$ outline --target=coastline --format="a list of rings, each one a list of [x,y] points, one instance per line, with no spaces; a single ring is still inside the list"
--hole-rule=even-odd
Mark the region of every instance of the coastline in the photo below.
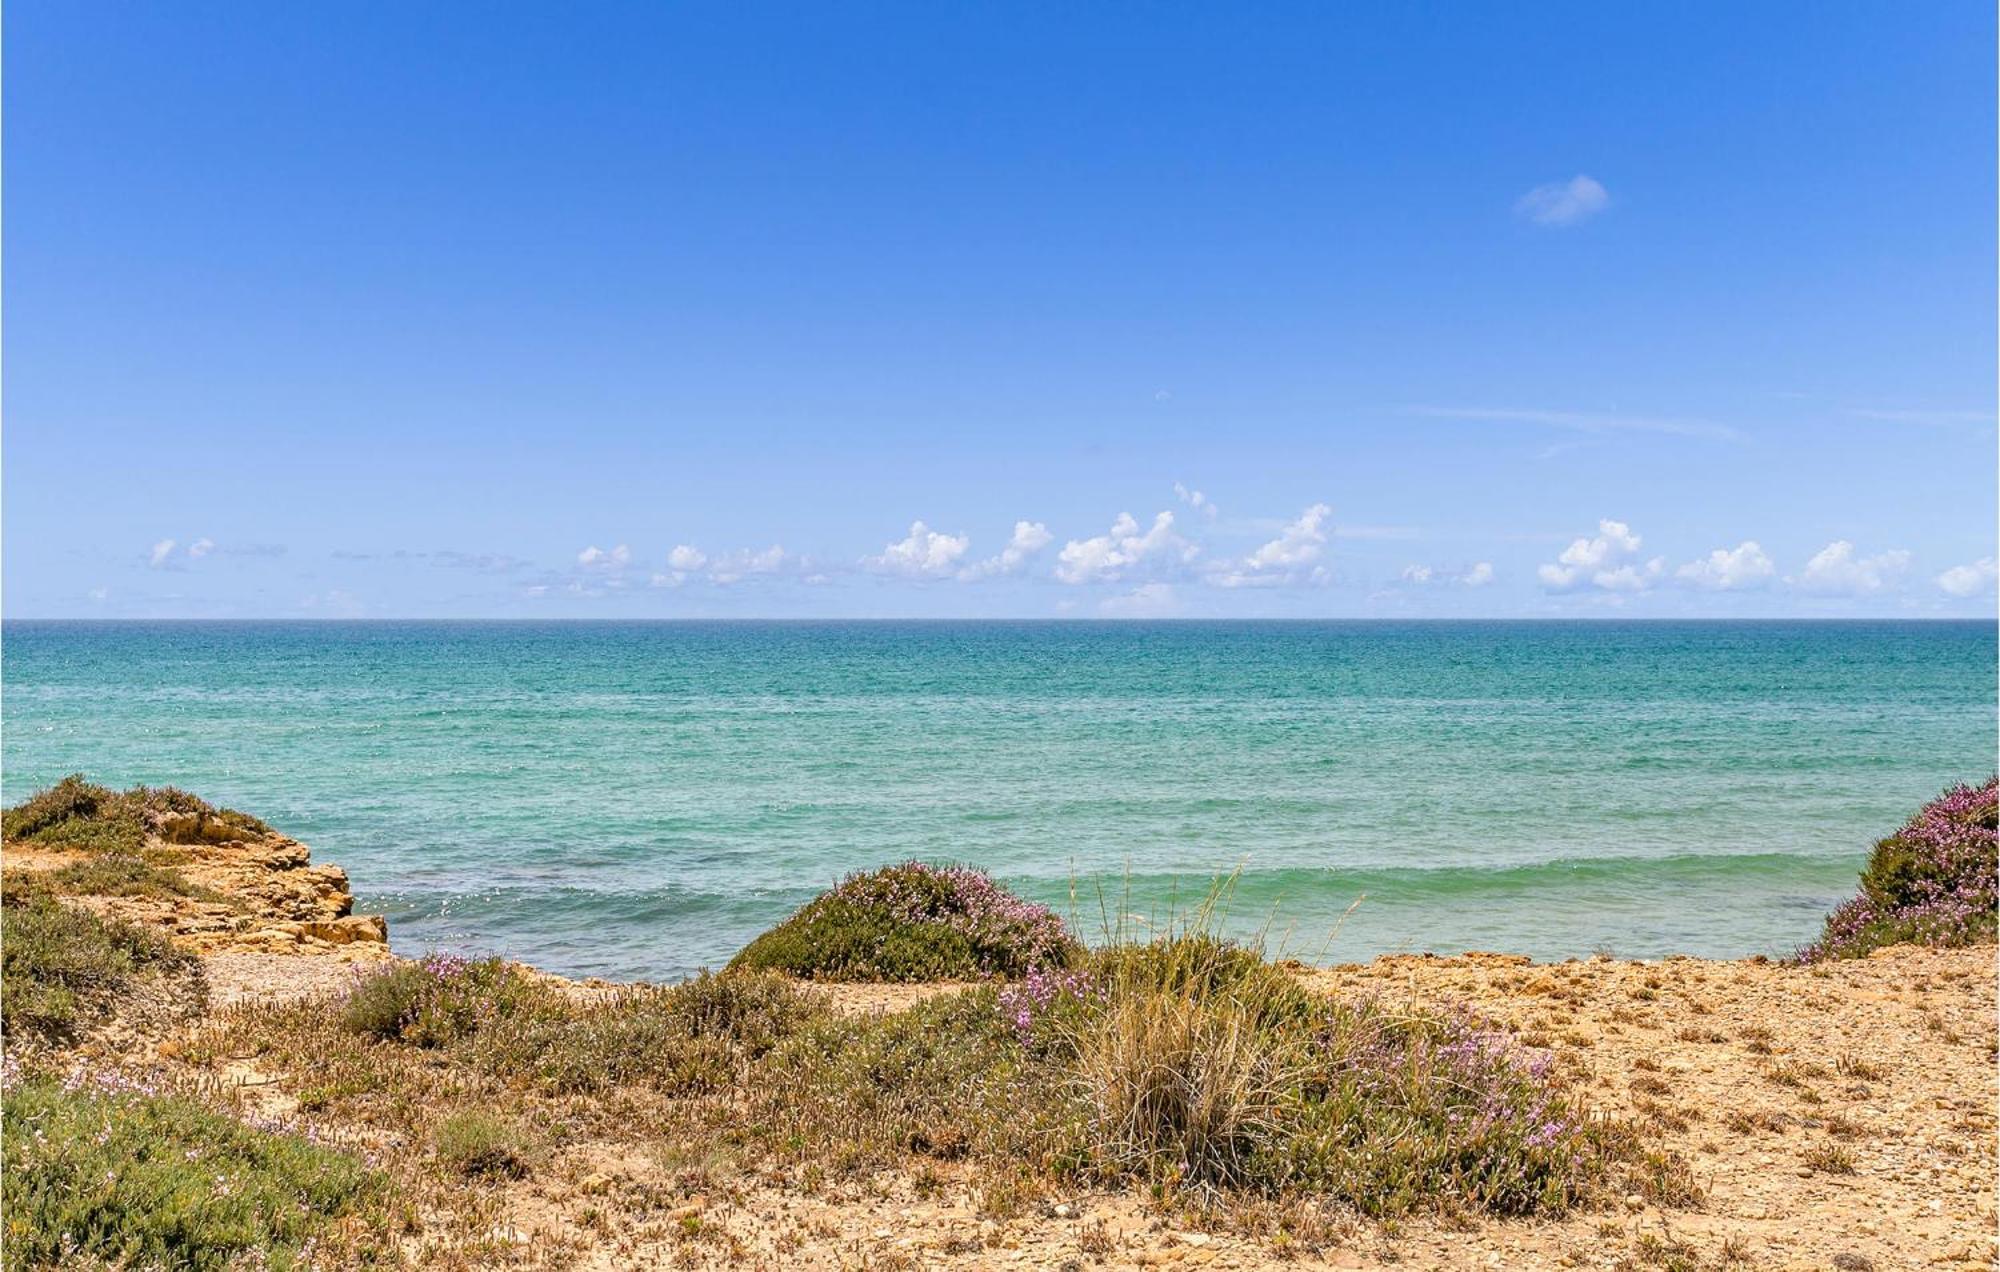
[[[878,1172],[865,1183],[808,1188],[756,1169],[690,1184],[687,1163],[616,1132],[578,1136],[522,1178],[477,1185],[482,1232],[460,1235],[464,1266],[1260,1267],[1279,1259],[1333,1267],[1695,1267],[1872,1268],[1992,1266],[1995,1256],[1993,948],[1942,950],[1893,945],[1869,957],[1810,966],[1681,958],[1644,962],[1599,957],[1546,964],[1509,954],[1404,955],[1292,973],[1311,991],[1476,1012],[1555,1058],[1602,1115],[1629,1119],[1689,1162],[1700,1200],[1666,1206],[1636,1195],[1551,1220],[1461,1214],[1339,1220],[1330,1243],[1306,1251],[1153,1204],[1139,1191],[1092,1192],[996,1206],[988,1183],[948,1168]],[[353,915],[344,873],[273,831],[246,841],[192,847],[176,867],[216,900],[97,899],[100,910],[167,929],[204,961],[207,1004],[180,1019],[111,1028],[79,1046],[77,1059],[220,1084],[248,1118],[312,1121],[312,1093],[268,1058],[201,1044],[204,1031],[232,1033],[261,1010],[350,991],[360,969],[397,965],[380,919]],[[819,987],[843,1015],[892,1013],[965,986],[943,983]],[[8,845],[8,875],[58,869],[76,856]],[[530,975],[582,999],[633,992],[634,986]],[[334,1140],[372,1133],[322,1126]]]

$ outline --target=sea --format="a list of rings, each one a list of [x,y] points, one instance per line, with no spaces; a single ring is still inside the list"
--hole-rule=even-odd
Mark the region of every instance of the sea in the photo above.
[[[567,975],[667,981],[723,964],[748,940],[848,873],[911,859],[971,864],[1062,912],[1088,941],[1204,923],[1277,954],[1327,964],[1395,952],[1510,951],[1539,958],[1784,955],[1813,937],[1826,910],[1850,891],[1870,845],[1948,784],[1986,779],[1996,768],[1996,626],[1990,622],[285,622],[117,623],[9,621],[0,628],[0,792],[10,804],[72,771],[111,785],[173,784],[262,817],[349,872],[360,910],[385,914],[399,952],[502,953]]]

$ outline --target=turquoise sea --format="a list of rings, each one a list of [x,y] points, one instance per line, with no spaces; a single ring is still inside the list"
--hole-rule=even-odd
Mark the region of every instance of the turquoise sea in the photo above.
[[[9,803],[72,770],[115,785],[173,783],[266,818],[349,870],[363,909],[386,913],[399,950],[499,951],[565,973],[666,979],[714,964],[845,872],[912,857],[976,863],[1028,895],[1071,911],[1087,937],[1125,913],[1153,922],[1198,900],[1216,875],[1238,872],[1223,922],[1309,961],[1343,961],[1390,951],[1505,949],[1540,956],[1782,953],[1805,941],[1852,881],[1870,843],[1949,782],[1984,778],[1995,769],[1996,635],[1993,623],[128,623],[6,623],[0,785]]]

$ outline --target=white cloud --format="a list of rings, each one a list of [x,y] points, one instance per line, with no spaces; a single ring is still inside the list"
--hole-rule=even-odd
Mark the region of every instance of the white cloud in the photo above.
[[[1330,529],[1326,523],[1331,514],[1330,506],[1318,502],[1305,509],[1297,519],[1285,525],[1277,537],[1265,543],[1234,566],[1217,570],[1209,576],[1209,581],[1218,586],[1233,588],[1281,586],[1301,582],[1323,583],[1331,576],[1319,564]]]
[[[1988,557],[1971,564],[1952,567],[1937,575],[1935,581],[1938,587],[1953,597],[1969,597],[1982,592],[1993,590],[2000,575],[1994,558]]]
[[[1601,589],[1617,592],[1634,592],[1646,590],[1657,580],[1664,568],[1664,558],[1656,557],[1642,565],[1631,563],[1601,571],[1592,576],[1592,583]]]
[[[1539,225],[1554,228],[1578,224],[1602,212],[1610,202],[1608,193],[1601,183],[1586,175],[1580,174],[1567,181],[1547,184],[1532,189],[1518,199],[1515,205],[1516,214]]]
[[[782,570],[791,559],[781,546],[773,545],[763,550],[736,550],[721,555],[713,560],[709,575],[710,581],[722,585],[728,585],[749,577],[775,574]]]
[[[674,547],[667,555],[667,569],[663,572],[654,572],[650,577],[650,586],[657,588],[679,587],[710,560],[706,553],[691,545],[681,544]]]
[[[1624,522],[1602,518],[1594,538],[1577,538],[1562,552],[1555,563],[1543,563],[1536,572],[1545,590],[1564,591],[1590,586],[1609,591],[1626,592],[1645,590],[1664,572],[1665,560],[1657,556],[1642,563],[1635,558],[1643,540]]]
[[[578,553],[576,560],[580,567],[592,570],[619,571],[627,567],[631,559],[631,550],[628,545],[620,544],[608,550],[592,545]]]
[[[1405,567],[1401,573],[1402,581],[1416,586],[1451,585],[1478,587],[1490,584],[1495,577],[1492,563],[1481,561],[1473,564],[1461,571],[1445,567],[1426,564],[1413,564]]]
[[[110,589],[100,586],[89,589],[88,596],[92,601],[101,603],[107,601],[111,594]]]
[[[1330,507],[1323,503],[1317,503],[1307,508],[1298,519],[1286,526],[1278,537],[1266,543],[1245,559],[1244,566],[1252,570],[1291,569],[1313,563],[1321,556],[1327,535],[1324,523],[1331,513]]]
[[[886,545],[881,554],[863,559],[864,566],[872,571],[915,578],[939,578],[952,573],[970,545],[969,537],[948,535],[929,529],[921,519],[913,522],[906,538]]]
[[[1108,598],[1100,604],[1100,612],[1109,617],[1138,618],[1164,617],[1178,612],[1179,600],[1172,586],[1161,581],[1141,585],[1122,595]]]
[[[190,544],[187,549],[188,556],[198,559],[207,555],[216,549],[216,545],[212,539],[203,537]]]
[[[1891,550],[1867,558],[1857,557],[1852,542],[1837,540],[1829,544],[1810,560],[1801,576],[1790,581],[1803,590],[1819,594],[1857,596],[1875,593],[1891,585],[1908,566],[1912,554],[1903,550]]]
[[[1774,563],[1755,540],[1746,540],[1734,549],[1716,548],[1706,557],[1683,565],[1676,572],[1676,577],[1690,586],[1715,591],[1740,590],[1764,586],[1774,578],[1776,573]]]
[[[157,569],[165,567],[176,545],[176,540],[169,538],[157,541],[151,548],[149,555],[149,567]]]
[[[1055,574],[1064,583],[1077,584],[1119,580],[1134,571],[1186,563],[1195,557],[1197,550],[1174,532],[1174,515],[1171,511],[1158,512],[1150,529],[1142,533],[1130,513],[1120,513],[1107,534],[1086,540],[1071,540],[1060,550]]]
[[[1015,524],[1010,540],[999,554],[964,569],[959,573],[962,579],[970,580],[1016,573],[1052,542],[1053,536],[1043,523],[1019,520]]]
[[[361,598],[350,592],[338,589],[332,589],[322,593],[310,594],[300,600],[299,607],[304,610],[326,612],[342,617],[359,617],[366,613],[367,605]]]
[[[1205,519],[1214,520],[1218,515],[1219,509],[1202,491],[1191,489],[1182,483],[1176,482],[1173,487],[1174,493],[1178,499],[1202,515]]]

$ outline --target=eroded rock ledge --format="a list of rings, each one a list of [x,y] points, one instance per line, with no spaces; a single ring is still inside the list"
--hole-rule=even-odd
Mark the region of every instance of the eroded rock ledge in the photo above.
[[[62,889],[67,898],[103,914],[162,927],[187,949],[204,954],[231,952],[340,952],[356,961],[388,957],[388,927],[383,916],[356,914],[347,874],[336,864],[312,864],[307,845],[275,831],[245,831],[214,842],[216,822],[187,826],[182,818],[168,817],[149,830],[139,857],[191,885],[187,895],[94,895],[88,888]],[[92,860],[91,853],[9,842],[4,848],[7,868],[51,872]]]

